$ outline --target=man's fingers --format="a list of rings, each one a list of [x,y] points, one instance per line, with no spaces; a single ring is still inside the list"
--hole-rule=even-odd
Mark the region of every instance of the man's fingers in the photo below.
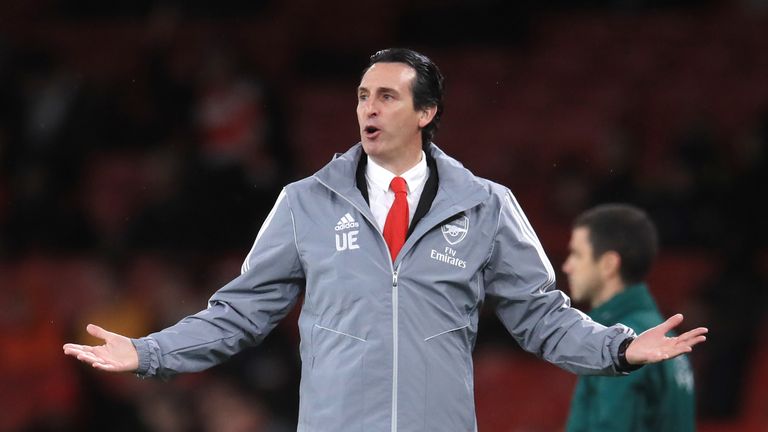
[[[99,362],[102,360],[97,357],[91,353],[85,352],[81,352],[77,357],[79,360],[88,362],[90,363]]]
[[[708,329],[702,327],[689,331],[681,335],[677,338],[678,343],[687,344],[691,346],[695,345],[702,342],[706,341],[706,336]]]
[[[653,363],[673,358],[683,354],[692,352],[694,346],[705,341],[708,329],[704,327],[697,328],[684,333],[676,337],[662,336],[683,322],[683,314],[675,314],[659,325],[642,333],[637,340],[639,343],[642,339],[642,344],[637,344],[637,349],[632,353],[636,363]],[[628,349],[628,354],[635,347],[636,343],[631,343]]]
[[[68,355],[76,358],[80,361],[100,370],[112,372],[119,370],[117,365],[116,365],[108,358],[103,357],[97,352],[92,350],[95,347],[85,346],[81,346],[73,344],[67,344],[64,349],[64,353]]]
[[[111,364],[100,362],[95,362],[91,365],[95,368],[106,371],[114,371],[116,370],[116,366]]]
[[[71,356],[75,357],[79,360],[90,364],[97,363],[103,363],[104,359],[94,351],[93,347],[81,345],[72,344],[68,344],[64,346],[64,353]]]
[[[74,356],[76,357],[81,351],[77,350],[73,348],[64,348],[64,353],[65,355]]]
[[[113,334],[96,325],[92,324],[88,324],[86,328],[87,332],[93,336],[106,341],[106,339]]]
[[[69,350],[83,350],[83,349],[85,346],[77,344],[68,343],[64,345],[63,344],[63,348],[66,353]]]
[[[132,353],[129,351],[132,346],[128,339],[118,334],[110,332],[94,324],[90,324],[85,328],[89,334],[104,341],[104,345],[93,346],[68,343],[63,345],[63,349],[65,354],[76,358],[80,361],[88,364],[94,368],[105,371],[114,372],[119,372],[132,370],[136,370],[138,363],[134,349]]]
[[[695,329],[694,329],[687,332],[682,335],[681,336],[681,337],[690,338],[694,338],[708,333],[708,329],[704,327],[700,327]]]
[[[91,364],[104,362],[101,358],[92,353],[84,351],[73,351],[68,354],[75,357],[79,360],[86,363]]]
[[[676,327],[682,322],[684,318],[682,314],[679,313],[674,315],[669,318],[663,323],[659,326],[664,330],[664,334],[670,331]]]
[[[687,339],[685,342],[688,347],[692,347],[696,345],[705,341],[706,341],[706,336],[701,335],[690,339]]]
[[[75,356],[79,355],[80,353],[84,353],[92,351],[92,347],[82,345],[70,344],[66,344],[63,348],[65,354]]]

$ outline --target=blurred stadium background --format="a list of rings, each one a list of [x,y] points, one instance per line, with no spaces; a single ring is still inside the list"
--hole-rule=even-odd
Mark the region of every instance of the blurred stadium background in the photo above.
[[[694,353],[700,431],[768,431],[768,228],[765,201],[768,184],[768,0],[717,1],[672,0],[486,1],[435,0],[378,2],[250,1],[4,0],[0,6],[0,366],[0,431],[295,431],[299,371],[294,313],[257,349],[246,352],[219,368],[165,382],[95,373],[60,353],[63,341],[89,341],[83,327],[88,321],[137,337],[201,309],[212,292],[235,275],[262,221],[284,183],[308,175],[358,140],[353,94],[369,54],[388,46],[409,46],[432,56],[447,77],[446,113],[436,142],[478,174],[508,185],[517,195],[557,269],[565,258],[571,218],[588,206],[603,201],[629,201],[647,209],[660,227],[664,248],[650,281],[664,314],[680,311],[687,315],[686,327],[710,326],[710,340]],[[483,319],[475,357],[479,428],[483,432],[544,432],[562,429],[575,378],[520,351],[489,312]]]

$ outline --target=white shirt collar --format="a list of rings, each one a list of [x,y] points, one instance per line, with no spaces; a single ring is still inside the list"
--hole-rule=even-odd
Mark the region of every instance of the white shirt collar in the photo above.
[[[369,188],[376,188],[386,193],[389,189],[389,186],[395,174],[376,163],[373,159],[369,157],[366,167],[366,177]],[[419,190],[426,180],[428,174],[428,170],[425,153],[422,150],[420,161],[413,167],[399,176],[406,180],[408,188],[409,195],[414,191]]]

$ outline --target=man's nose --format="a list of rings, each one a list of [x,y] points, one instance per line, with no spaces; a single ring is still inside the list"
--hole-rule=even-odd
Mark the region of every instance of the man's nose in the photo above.
[[[368,117],[373,117],[378,115],[378,105],[374,102],[376,101],[368,99],[365,103],[364,108],[364,112],[367,118]]]

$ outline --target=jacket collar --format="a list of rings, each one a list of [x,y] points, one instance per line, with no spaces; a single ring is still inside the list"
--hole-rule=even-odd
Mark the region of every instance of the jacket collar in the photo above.
[[[595,321],[604,325],[612,325],[620,321],[630,314],[640,311],[656,309],[656,305],[645,283],[640,283],[628,286],[621,292],[613,297],[605,303],[591,310],[588,315]]]
[[[415,227],[431,207],[437,193],[438,185],[438,173],[435,161],[431,154],[426,154],[425,157],[428,168],[428,176],[425,182],[423,190],[408,231],[407,236],[411,235]],[[370,201],[368,195],[368,186],[366,177],[367,165],[367,155],[362,153],[357,164],[356,175],[356,186],[366,202],[370,207]]]
[[[403,248],[404,250],[428,230],[457,214],[467,210],[488,199],[490,193],[479,180],[459,162],[446,154],[431,142],[429,146],[425,151],[429,157],[434,158],[436,170],[439,174],[437,193],[429,210],[414,228]],[[362,144],[358,143],[345,153],[339,155],[313,175],[317,180],[346,199],[356,207],[370,220],[374,220],[366,199],[356,185],[356,178],[363,153]]]

